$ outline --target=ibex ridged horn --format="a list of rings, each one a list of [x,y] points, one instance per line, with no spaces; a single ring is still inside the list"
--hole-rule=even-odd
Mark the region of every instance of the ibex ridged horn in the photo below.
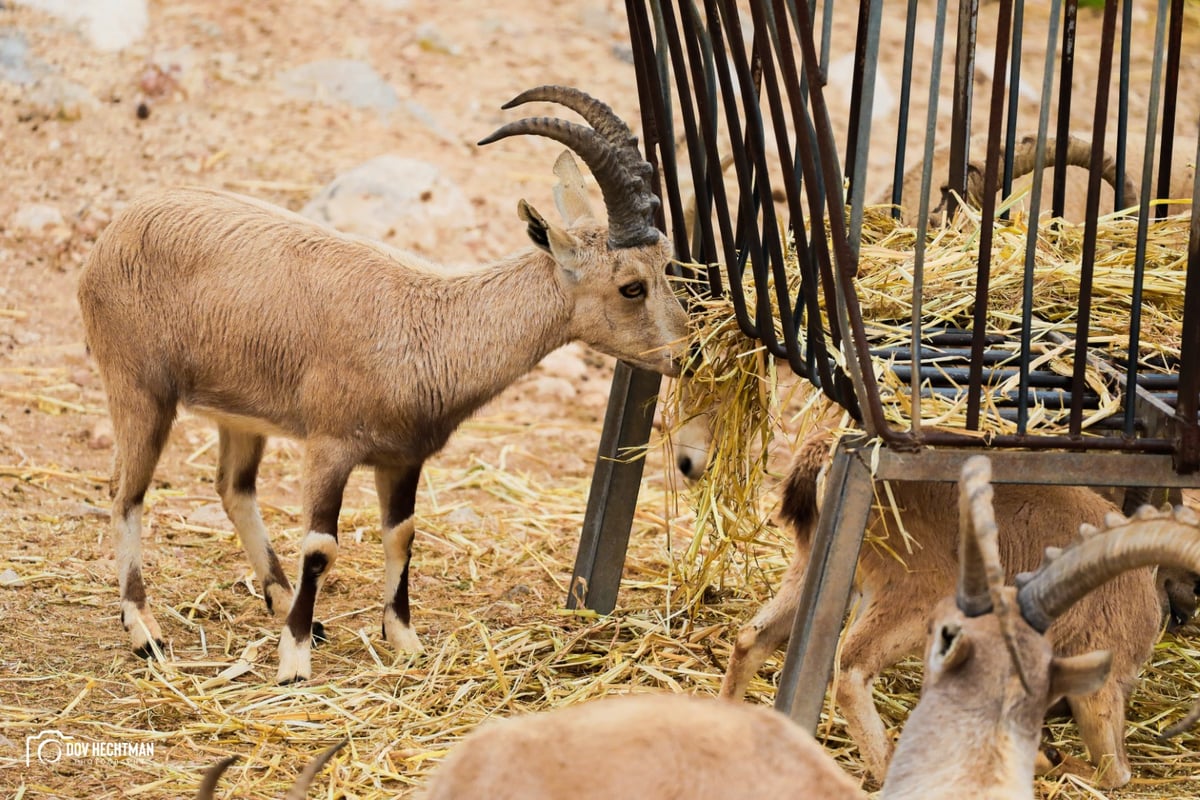
[[[620,147],[598,129],[548,117],[537,117],[519,120],[503,126],[477,144],[484,145],[515,135],[538,135],[556,140],[573,150],[583,159],[595,177],[603,195],[609,222],[609,245],[615,248],[633,247],[658,241],[660,234],[651,221],[659,200],[650,190],[651,167],[641,156],[630,133],[625,144]],[[607,106],[582,92],[564,87],[543,86],[527,91],[504,107],[539,99],[551,100],[578,111],[580,107],[587,107],[587,113],[580,112],[590,123],[595,116],[604,131],[619,131],[616,135],[623,136],[629,129]],[[614,118],[621,128],[614,127]]]
[[[974,456],[964,463],[959,484],[959,554],[960,572],[956,599],[959,609],[968,616],[978,616],[991,612],[993,605],[990,589],[989,572],[994,573],[999,569],[999,579],[1003,581],[1003,571],[999,563],[998,534],[993,512],[990,461],[984,456]]]
[[[1031,626],[1042,632],[1084,595],[1125,571],[1155,565],[1167,565],[1200,573],[1200,518],[1190,509],[1181,506],[1173,511],[1159,511],[1145,505],[1131,520],[1119,519],[1106,520],[1104,529],[1075,543],[1052,562],[1045,564],[1034,573],[1017,576],[1018,602],[1022,615]]]

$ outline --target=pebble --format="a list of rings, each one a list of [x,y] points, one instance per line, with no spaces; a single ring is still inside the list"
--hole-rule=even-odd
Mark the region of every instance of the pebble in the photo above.
[[[10,220],[10,224],[13,228],[33,233],[40,233],[47,227],[55,227],[65,225],[64,217],[56,207],[45,204],[27,204],[20,207],[13,215]]]

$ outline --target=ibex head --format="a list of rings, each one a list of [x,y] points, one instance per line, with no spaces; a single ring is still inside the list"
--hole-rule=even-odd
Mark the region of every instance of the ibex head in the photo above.
[[[568,145],[587,164],[602,191],[608,219],[607,228],[595,218],[587,198],[583,178],[572,157],[565,151],[554,168],[561,181],[555,191],[557,204],[567,227],[554,225],[523,199],[517,209],[534,244],[551,255],[561,270],[565,285],[575,304],[572,335],[595,348],[633,364],[668,375],[678,375],[686,346],[687,318],[666,277],[673,251],[665,236],[654,226],[653,216],[659,202],[652,189],[653,169],[637,150],[637,140],[625,123],[605,104],[576,89],[558,86],[544,86],[526,91],[505,105],[505,109],[531,101],[556,102],[579,113],[592,127],[547,117],[527,118],[503,126],[479,143],[483,145],[517,134],[541,135]]]

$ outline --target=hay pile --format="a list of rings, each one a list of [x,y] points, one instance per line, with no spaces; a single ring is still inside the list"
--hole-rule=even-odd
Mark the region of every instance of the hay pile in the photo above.
[[[776,586],[781,558],[758,570],[765,553],[784,548],[787,536],[768,521],[774,499],[762,477],[781,470],[794,443],[837,409],[807,383],[784,380],[760,343],[747,340],[735,321],[728,297],[706,301],[694,319],[705,358],[690,386],[675,392],[671,416],[679,422],[710,406],[717,406],[709,471],[691,491],[695,533],[679,567],[689,605],[699,613],[714,587],[731,587],[734,597],[760,579]],[[1135,773],[1133,785],[1103,794],[1072,778],[1037,782],[1043,797],[1134,798],[1193,797],[1200,793],[1200,735],[1193,731],[1171,742],[1158,742],[1156,734],[1182,715],[1200,692],[1200,650],[1195,648],[1196,630],[1191,627],[1177,637],[1168,635],[1158,646],[1130,707],[1128,744]],[[871,208],[865,216],[857,289],[870,333],[880,348],[908,344],[915,230],[899,225],[886,208]],[[1189,217],[1160,220],[1150,226],[1146,251],[1140,361],[1149,370],[1168,371],[1178,356]],[[1042,352],[1036,363],[1070,376],[1073,352],[1050,334],[1072,335],[1077,307],[1083,226],[1064,224],[1042,228],[1034,273],[1037,283],[1034,338]],[[951,225],[932,232],[925,252],[923,324],[970,328],[979,244],[979,220],[962,214]],[[1136,221],[1120,214],[1102,218],[1095,270],[1091,342],[1117,354],[1127,346]],[[1018,336],[1027,220],[1017,214],[994,233],[988,332]],[[898,724],[918,699],[921,665],[913,660],[877,684],[875,698],[886,720]],[[908,384],[897,381],[884,361],[872,364],[881,382],[889,421],[907,427],[911,406]],[[922,423],[960,429],[965,415],[965,397],[922,401]],[[1100,409],[1087,415],[1087,425],[1119,409],[1122,388],[1090,365],[1086,381],[1101,397]],[[1030,431],[1061,432],[1066,415],[1047,408],[1031,409]],[[1072,722],[1051,723],[1052,739],[1067,752],[1083,754]],[[1015,428],[984,402],[984,430],[1010,432]],[[845,743],[836,715],[826,713],[820,734]],[[1017,388],[999,383],[987,388],[991,396]],[[789,285],[798,285],[798,265],[789,262]],[[887,506],[886,487],[877,486],[877,503]],[[783,459],[767,458],[774,444],[783,452]],[[748,305],[753,308],[753,282],[746,285]],[[756,681],[752,693],[765,687]]]

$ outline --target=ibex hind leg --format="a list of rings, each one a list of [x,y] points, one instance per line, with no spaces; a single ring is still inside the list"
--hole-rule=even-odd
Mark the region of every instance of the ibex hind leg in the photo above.
[[[1126,697],[1124,691],[1111,679],[1095,693],[1085,697],[1067,697],[1082,739],[1088,751],[1094,770],[1086,766],[1081,770],[1068,767],[1068,772],[1077,772],[1083,777],[1090,779],[1100,788],[1111,789],[1123,786],[1131,780],[1131,771],[1124,742]]]
[[[109,398],[117,455],[115,460],[112,517],[120,593],[121,622],[130,635],[135,653],[141,657],[151,657],[156,646],[161,650],[162,636],[160,627],[147,606],[145,586],[143,578],[141,533],[144,498],[175,417],[175,402],[173,398],[158,398],[137,387],[114,387],[109,384]]]
[[[227,515],[231,521],[260,583],[268,610],[274,614],[286,616],[291,609],[293,594],[291,585],[270,542],[256,498],[256,480],[266,441],[264,436],[230,429],[222,424],[219,428],[219,462],[217,476],[217,488]]]

